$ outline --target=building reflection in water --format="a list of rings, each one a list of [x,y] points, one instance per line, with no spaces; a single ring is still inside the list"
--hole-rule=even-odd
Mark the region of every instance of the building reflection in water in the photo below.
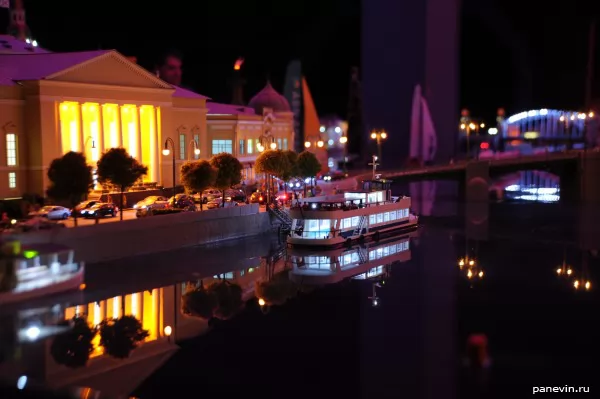
[[[86,300],[74,298],[71,303],[58,303],[40,307],[20,310],[3,314],[1,330],[2,344],[0,353],[4,362],[0,364],[0,376],[16,384],[25,377],[28,381],[43,384],[52,390],[72,386],[82,386],[100,390],[107,394],[128,394],[172,355],[177,348],[174,343],[197,335],[207,331],[207,322],[181,313],[181,297],[189,287],[198,284],[199,279],[166,286],[106,297],[99,297],[91,292]],[[371,295],[365,295],[365,304],[379,305],[379,292],[372,291],[383,289],[384,281],[391,273],[391,264],[410,261],[410,236],[404,236],[337,250],[321,252],[276,251],[269,256],[255,259],[256,265],[201,278],[202,284],[209,285],[214,282],[226,280],[239,285],[242,289],[244,301],[254,299],[257,283],[268,281],[276,275],[281,275],[300,286],[321,286],[352,278],[358,281],[368,280]],[[143,328],[148,331],[148,337],[125,359],[117,360],[105,354],[100,342],[100,334],[93,339],[94,349],[86,366],[75,369],[56,364],[51,354],[52,336],[62,332],[69,327],[58,326],[61,322],[78,317],[84,318],[91,327],[98,327],[103,320],[120,318],[125,315],[132,315],[140,321]]]

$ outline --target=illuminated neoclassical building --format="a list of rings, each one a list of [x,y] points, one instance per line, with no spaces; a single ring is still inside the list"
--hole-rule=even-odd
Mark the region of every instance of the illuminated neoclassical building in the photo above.
[[[177,165],[186,161],[191,143],[194,139],[202,153],[207,154],[206,119],[206,97],[164,82],[115,51],[102,50],[89,52],[63,53],[0,54],[0,131],[3,136],[0,142],[0,150],[4,156],[0,158],[0,198],[16,197],[25,192],[43,194],[48,183],[46,173],[51,161],[69,151],[82,151],[94,165],[105,150],[115,147],[124,147],[132,155],[148,166],[147,182],[156,182],[165,186],[172,186],[172,158],[162,156],[161,149],[168,138],[174,141]]]
[[[170,85],[114,50],[99,50],[73,53],[29,52],[0,53],[0,180],[0,198],[18,197],[25,193],[44,194],[48,184],[47,169],[51,161],[70,151],[83,152],[91,165],[95,165],[103,152],[113,147],[122,147],[148,167],[148,174],[144,178],[145,183],[172,187],[173,156],[162,156],[162,149],[166,146],[175,153],[176,180],[179,180],[179,168],[186,160],[209,158],[218,152],[229,152],[238,157],[245,165],[244,178],[249,181],[254,179],[253,165],[260,148],[290,149],[293,138],[292,114],[286,100],[272,88],[269,84],[250,101],[249,108],[213,103],[207,109],[207,97],[182,88]]]

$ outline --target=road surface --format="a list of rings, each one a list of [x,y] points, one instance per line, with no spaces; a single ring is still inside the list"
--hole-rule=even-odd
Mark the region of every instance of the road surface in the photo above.
[[[86,219],[78,216],[77,220],[78,226],[93,225],[96,223],[96,219]],[[135,210],[125,210],[123,213],[123,220],[127,220],[136,219]],[[105,223],[119,221],[121,216],[117,215],[116,217],[107,217],[99,219],[99,223]],[[67,220],[60,222],[65,224],[68,227],[74,227],[74,220],[72,217]]]

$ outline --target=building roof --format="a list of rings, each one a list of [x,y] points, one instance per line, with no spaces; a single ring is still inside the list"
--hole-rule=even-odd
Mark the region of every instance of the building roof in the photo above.
[[[210,99],[210,98],[199,94],[187,89],[178,86],[172,85],[175,89],[175,91],[173,95],[175,97],[181,98],[200,99]]]
[[[233,115],[255,115],[255,110],[250,107],[241,106],[237,105],[225,104],[213,102],[209,102],[207,105],[208,110],[208,114]]]
[[[25,54],[48,53],[49,51],[38,46],[37,47],[37,43],[28,42],[20,40],[10,35],[0,35],[0,54],[16,54],[21,53]],[[36,44],[34,47],[34,43]]]
[[[271,108],[275,112],[291,112],[290,105],[286,98],[275,90],[269,82],[267,82],[266,86],[249,101],[248,106],[254,109],[257,114],[262,115],[264,108]]]
[[[93,59],[105,54],[112,52],[114,50],[99,50],[94,51],[63,53],[32,53],[12,54],[0,54],[0,80],[8,79],[13,81],[34,80],[41,80],[74,66]]]

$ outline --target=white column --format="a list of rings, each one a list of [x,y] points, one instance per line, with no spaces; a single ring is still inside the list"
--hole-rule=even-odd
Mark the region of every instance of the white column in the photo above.
[[[78,128],[79,136],[79,151],[83,153],[84,155],[86,154],[85,143],[84,130],[83,109],[83,104],[79,103],[78,102],[79,120],[79,130]]]
[[[138,157],[137,157],[140,162],[145,162],[145,160],[143,160],[142,145],[141,119],[141,114],[140,116],[141,108],[141,107],[136,105],[135,107],[136,123],[137,142],[137,149]]]
[[[159,125],[159,111],[158,107],[153,107],[154,113],[154,126],[152,126],[153,131],[151,137],[153,138],[153,142],[149,143],[153,147],[152,156],[153,158],[150,166],[153,170],[154,180],[157,182],[164,183],[164,181],[160,181],[161,177],[162,171],[160,167],[161,163],[160,158],[162,154],[162,151],[159,134],[160,129]]]
[[[97,143],[96,143],[98,151],[99,157],[101,157],[103,152],[104,152],[104,143],[105,139],[104,134],[104,128],[103,109],[103,105],[99,103],[98,110],[99,108],[98,115],[98,134]]]

